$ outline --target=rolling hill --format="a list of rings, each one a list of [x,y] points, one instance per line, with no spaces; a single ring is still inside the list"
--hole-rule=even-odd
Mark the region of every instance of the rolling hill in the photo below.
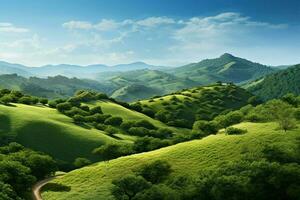
[[[182,78],[187,77],[192,80],[200,84],[207,84],[212,83],[218,81],[238,83],[249,81],[263,76],[272,73],[277,70],[275,69],[258,63],[254,63],[248,60],[241,58],[239,58],[227,53],[226,53],[218,58],[212,59],[205,59],[198,63],[194,63],[190,64],[170,70],[169,72],[177,76]]]
[[[59,76],[44,78],[39,78],[35,77],[25,78],[16,74],[10,74],[6,75],[0,75],[0,88],[2,88],[18,90],[30,95],[49,98],[51,99],[58,98],[66,98],[71,96],[78,90],[84,89],[105,92],[109,93],[109,91],[113,90],[111,86],[102,84],[96,81],[83,79],[73,78],[68,78],[63,76]]]
[[[113,93],[112,96],[114,98],[125,101],[135,101],[141,99],[145,99],[157,95],[161,95],[180,90],[180,89],[189,88],[197,85],[197,83],[186,78],[180,78],[170,74],[156,70],[144,69],[146,70],[139,70],[127,72],[122,73],[110,79],[109,82],[120,88]]]
[[[76,170],[68,173],[62,177],[56,179],[50,183],[55,184],[63,188],[71,188],[68,190],[57,190],[45,189],[42,194],[43,199],[48,200],[62,200],[66,199],[83,200],[93,200],[100,199],[113,200],[114,198],[110,191],[113,179],[121,178],[126,174],[130,174],[144,164],[152,162],[156,160],[164,160],[170,163],[173,170],[167,181],[177,176],[195,176],[200,174],[200,171],[221,169],[225,163],[240,161],[243,157],[246,151],[256,160],[262,155],[262,151],[266,145],[276,145],[292,153],[292,149],[297,145],[298,134],[300,130],[299,128],[283,134],[283,131],[275,130],[274,123],[242,123],[235,126],[249,131],[243,135],[226,135],[221,131],[218,135],[209,136],[203,139],[183,143],[153,151],[119,158],[108,162],[102,162]]]
[[[30,106],[22,104],[15,104],[12,106],[8,106],[0,105],[0,132],[1,138],[9,138],[9,140],[17,142],[31,149],[44,152],[61,161],[71,163],[78,157],[84,157],[93,161],[100,160],[96,156],[91,153],[93,149],[109,142],[120,142],[108,136],[104,132],[94,129],[89,129],[78,126],[74,124],[72,119],[61,114],[57,110],[46,107],[38,106]]]
[[[155,118],[159,119],[164,122],[166,122],[170,125],[176,126],[191,127],[194,121],[202,119],[206,120],[210,120],[220,113],[228,111],[233,109],[237,109],[247,104],[250,97],[252,97],[252,94],[241,88],[237,86],[229,84],[224,83],[222,84],[216,84],[208,86],[197,87],[183,90],[167,95],[150,99],[151,100],[144,100],[140,101],[136,104],[140,105],[143,109],[148,109],[152,110],[155,114]]]
[[[243,86],[245,88],[259,97],[264,100],[267,100],[281,97],[288,93],[293,93],[299,96],[300,92],[300,65],[295,65],[295,66],[287,68],[287,69],[279,71],[273,74],[268,75],[265,77],[261,79],[259,79]]]

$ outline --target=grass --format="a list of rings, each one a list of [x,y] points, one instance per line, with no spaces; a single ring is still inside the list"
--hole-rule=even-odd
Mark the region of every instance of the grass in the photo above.
[[[92,102],[85,105],[87,105],[91,107],[96,106],[101,106],[102,110],[104,114],[109,114],[113,116],[117,116],[122,118],[124,121],[139,120],[146,120],[150,122],[157,127],[162,128],[168,128],[175,132],[176,133],[186,133],[190,131],[188,129],[171,127],[161,122],[141,113],[128,109],[118,104],[114,103],[110,101],[95,101],[97,102]]]
[[[209,136],[203,139],[183,143],[153,151],[119,158],[108,162],[102,162],[70,172],[51,182],[69,187],[70,191],[59,192],[49,191],[42,192],[43,199],[48,200],[62,200],[66,199],[79,200],[96,200],[100,199],[111,200],[115,198],[109,193],[112,186],[111,181],[124,175],[132,173],[132,170],[139,168],[143,164],[151,162],[158,159],[168,161],[172,166],[173,171],[171,177],[178,175],[197,175],[200,170],[219,168],[222,163],[239,160],[246,151],[257,155],[261,154],[261,150],[268,144],[274,144],[282,146],[285,149],[290,149],[291,145],[296,145],[296,139],[299,135],[300,128],[291,131],[285,132],[276,129],[277,125],[273,123],[242,123],[235,126],[249,131],[243,135],[225,135],[222,131],[220,134]]]
[[[74,124],[71,118],[61,114],[54,109],[40,106],[31,106],[20,104],[14,104],[14,106],[8,106],[0,105],[0,136],[5,136],[13,138],[13,140],[31,149],[44,152],[52,156],[57,159],[68,162],[73,162],[76,157],[84,157],[93,161],[100,160],[95,156],[90,152],[95,148],[105,143],[114,142],[120,142],[108,136],[104,132],[94,129],[87,129]]]
[[[149,100],[144,100],[140,101],[141,105],[146,108],[153,110],[154,112],[165,111],[170,115],[172,119],[179,119],[186,120],[190,127],[191,127],[194,121],[203,119],[205,120],[212,119],[216,116],[224,111],[237,109],[241,107],[246,105],[248,100],[252,96],[250,93],[243,89],[233,85],[212,85],[210,86],[196,87],[160,97]]]

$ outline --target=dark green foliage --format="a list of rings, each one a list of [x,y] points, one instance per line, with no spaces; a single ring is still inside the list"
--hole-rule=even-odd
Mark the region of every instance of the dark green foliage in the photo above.
[[[105,144],[100,147],[93,150],[93,153],[100,156],[104,160],[108,160],[116,158],[122,156],[127,155],[132,153],[132,149],[128,145],[114,144]]]
[[[143,108],[141,112],[144,113],[144,114],[149,116],[150,117],[154,117],[155,116],[155,112],[149,108]]]
[[[213,121],[209,121],[199,120],[201,121],[196,121],[193,126],[193,131],[200,131],[206,135],[212,134],[216,134],[217,133],[219,128],[218,124]]]
[[[276,72],[267,76],[261,81],[254,85],[249,87],[248,90],[264,100],[268,100],[282,97],[288,93],[293,93],[299,96],[300,92],[300,65],[296,65],[292,67],[290,67],[287,69]]]
[[[149,130],[143,127],[132,127],[128,130],[129,134],[130,134],[143,137],[144,136],[149,135]]]
[[[133,199],[134,200],[179,200],[178,194],[173,190],[167,186],[163,184],[159,184],[161,185],[154,185],[148,189],[145,190],[137,194]]]
[[[84,116],[77,114],[72,117],[75,123],[80,124],[85,122],[86,120]]]
[[[133,149],[137,152],[144,152],[149,151],[163,147],[167,146],[171,144],[169,140],[162,140],[157,138],[146,136],[144,137],[138,138],[134,143]]]
[[[168,177],[172,170],[171,171],[171,166],[168,162],[159,160],[158,160],[148,164],[147,164],[141,167],[137,172],[137,174],[143,177],[148,181],[154,184],[160,183],[161,182],[167,177]]]
[[[146,120],[138,120],[140,121],[136,121],[134,126],[139,127],[143,127],[149,129],[156,129],[156,128],[153,124]]]
[[[11,143],[7,146],[0,147],[0,199],[11,199],[18,200],[26,194],[34,183],[38,180],[42,179],[48,176],[53,174],[57,169],[55,161],[50,157],[46,155],[35,152],[31,150],[27,149],[20,145],[16,143]]]
[[[48,99],[44,98],[40,98],[39,101],[41,104],[46,105],[48,103]]]
[[[107,118],[104,122],[104,124],[109,125],[116,126],[120,126],[123,120],[121,117],[109,117],[111,118]]]
[[[225,131],[227,135],[239,135],[244,134],[248,131],[246,130],[233,127],[229,127],[225,129],[227,130]]]
[[[124,199],[132,200],[135,196],[138,193],[146,189],[151,187],[151,183],[147,182],[144,178],[140,176],[130,175],[125,175],[125,176],[118,180],[115,180],[112,182],[114,186],[112,189],[112,193],[117,200],[126,200]]]
[[[57,110],[61,112],[64,112],[71,109],[72,107],[71,103],[67,102],[63,102],[65,103],[60,103],[56,105]]]
[[[242,121],[244,116],[242,112],[238,111],[232,111],[234,112],[230,112],[224,115],[220,115],[215,118],[214,120],[218,123],[219,123],[220,126],[225,128],[232,125],[239,123]]]
[[[76,158],[73,164],[76,168],[80,168],[91,164],[91,161],[85,158]]]
[[[6,184],[2,182],[0,182],[0,199],[5,200],[21,200],[21,198],[17,196],[17,195],[13,189],[9,184]]]
[[[294,114],[295,118],[298,120],[300,120],[300,108],[296,108],[298,109],[295,109]]]
[[[90,109],[90,113],[91,115],[98,114],[103,114],[102,110],[100,106],[96,106]]]

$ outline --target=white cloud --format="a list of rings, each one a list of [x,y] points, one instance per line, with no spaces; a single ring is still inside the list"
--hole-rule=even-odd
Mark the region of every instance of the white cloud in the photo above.
[[[67,22],[62,25],[64,28],[71,29],[85,29],[87,30],[92,28],[94,26],[90,23],[85,21],[70,21],[68,22]]]
[[[173,24],[177,22],[174,19],[165,17],[150,17],[145,19],[137,21],[136,20],[136,24],[141,26],[152,27],[153,27],[166,24]]]
[[[0,21],[0,32],[15,33],[24,33],[29,32],[29,30],[25,28],[17,27],[11,23],[3,22],[1,23]]]

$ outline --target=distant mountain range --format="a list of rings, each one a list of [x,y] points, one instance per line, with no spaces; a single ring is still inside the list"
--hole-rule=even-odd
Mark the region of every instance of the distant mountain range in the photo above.
[[[75,77],[78,78],[84,78],[95,79],[100,73],[107,72],[117,72],[115,71],[121,72],[134,70],[147,69],[151,69],[155,70],[164,68],[165,67],[150,65],[142,62],[138,62],[127,64],[122,64],[111,66],[100,64],[84,66],[76,65],[63,64],[57,65],[47,65],[39,67],[30,67],[18,64],[13,64],[1,61],[0,62],[0,74],[12,74],[14,73],[26,77],[34,76],[38,77],[45,78],[49,76],[55,76],[60,75],[65,76],[71,78]]]
[[[251,82],[289,67],[288,65],[277,67],[264,65],[257,63],[226,53],[215,59],[206,59],[197,63],[193,63],[179,67],[166,67],[150,65],[142,62],[137,62],[129,64],[123,64],[112,66],[108,66],[100,64],[95,65],[83,66],[62,64],[60,65],[48,65],[40,67],[29,67],[17,64],[13,64],[5,62],[0,62],[0,74],[16,74],[19,76],[1,76],[0,87],[6,87],[18,89],[38,96],[39,90],[44,91],[41,95],[49,98],[64,97],[72,95],[71,92],[81,89],[88,89],[105,92],[117,99],[127,101],[134,101],[157,95],[164,95],[182,89],[213,83],[218,81],[227,82],[231,82],[242,85]],[[15,80],[13,82],[7,79]]]

